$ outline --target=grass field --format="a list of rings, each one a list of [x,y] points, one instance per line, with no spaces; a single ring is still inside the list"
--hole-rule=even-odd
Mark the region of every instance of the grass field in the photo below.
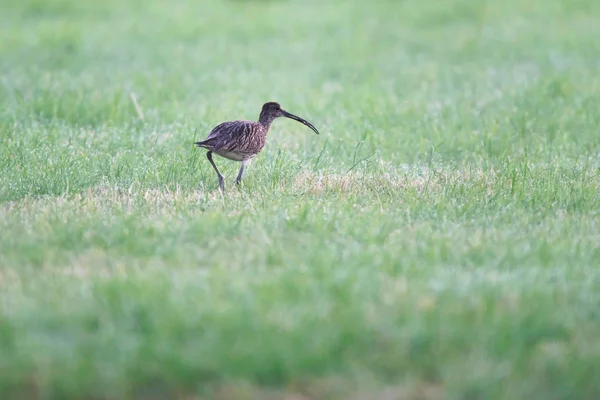
[[[535,0],[329,1],[234,1],[0,0],[0,399],[185,399],[516,400],[600,399],[600,1]],[[310,121],[322,132],[319,136],[292,120],[276,120],[262,154],[247,168],[242,187],[233,185],[239,164],[215,157],[228,189],[222,196],[204,151],[192,146],[221,121],[257,118],[262,103],[272,100]]]

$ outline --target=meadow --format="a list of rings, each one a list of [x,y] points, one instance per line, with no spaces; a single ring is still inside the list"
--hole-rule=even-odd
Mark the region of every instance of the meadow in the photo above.
[[[599,399],[600,391],[600,2],[593,0],[270,1],[0,0],[0,399],[141,399],[392,400]],[[246,170],[242,186],[233,184],[239,164],[214,157],[226,180],[226,193],[219,192],[216,176],[203,151],[193,146],[220,122],[235,119],[256,120],[265,101],[274,101],[317,126],[320,136],[292,120],[275,120],[264,150]]]

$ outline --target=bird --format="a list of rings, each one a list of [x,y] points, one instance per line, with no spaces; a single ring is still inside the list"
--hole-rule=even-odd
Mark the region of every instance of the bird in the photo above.
[[[224,122],[214,127],[205,140],[194,143],[197,147],[207,149],[206,157],[217,173],[220,191],[225,192],[224,179],[213,160],[213,153],[230,160],[242,162],[236,180],[236,184],[240,185],[245,167],[264,147],[271,124],[276,118],[285,117],[298,121],[311,129],[318,135],[319,131],[308,121],[284,110],[279,103],[271,101],[263,104],[258,121],[239,120]]]

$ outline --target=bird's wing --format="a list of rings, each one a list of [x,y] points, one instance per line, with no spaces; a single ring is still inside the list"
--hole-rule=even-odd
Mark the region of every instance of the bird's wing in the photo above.
[[[210,145],[216,149],[231,150],[235,149],[236,145],[242,136],[243,137],[248,136],[251,132],[253,123],[249,121],[228,121],[230,122],[225,122],[218,125],[213,129],[203,143]],[[230,149],[228,148],[234,146]]]

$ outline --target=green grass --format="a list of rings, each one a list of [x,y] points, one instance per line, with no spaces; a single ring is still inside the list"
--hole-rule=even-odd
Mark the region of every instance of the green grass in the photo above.
[[[332,1],[324,3],[296,1],[146,1],[0,0],[0,42],[0,399],[362,399],[543,400],[600,399],[600,4],[595,0],[532,0]],[[276,120],[262,154],[247,169],[242,187],[233,185],[238,164],[216,157],[216,163],[226,176],[227,192],[222,196],[204,151],[192,146],[220,121],[257,118],[262,103],[272,100],[310,121],[323,133],[319,136],[291,120]],[[134,93],[145,117],[140,120],[129,94]]]

